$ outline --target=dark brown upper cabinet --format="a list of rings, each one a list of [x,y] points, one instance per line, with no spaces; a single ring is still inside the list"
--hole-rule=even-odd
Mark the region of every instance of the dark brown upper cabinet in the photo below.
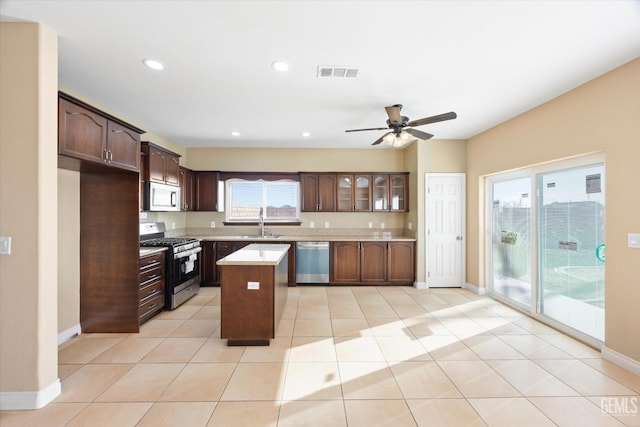
[[[61,163],[63,167],[72,164],[67,160],[72,159],[94,163],[97,163],[116,168],[139,172],[140,168],[140,135],[145,132],[60,91],[58,110],[58,153],[62,156]]]
[[[142,150],[146,157],[146,164],[144,181],[155,182],[170,185],[179,186],[180,167],[179,162],[180,155],[174,153],[148,141],[142,141]]]
[[[194,171],[195,179],[195,186],[196,184],[195,192],[196,196],[195,205],[195,210],[200,211],[218,211],[218,171]]]
[[[301,173],[300,177],[301,183],[301,199],[302,197],[301,211],[306,212],[336,212],[336,173]]]
[[[338,211],[371,211],[371,184],[372,178],[370,174],[337,174],[337,187]]]
[[[408,193],[407,180],[408,174],[404,173],[398,174],[391,174],[384,173],[380,174],[374,174],[372,178],[372,203],[373,211],[384,212],[404,212],[408,211]]]

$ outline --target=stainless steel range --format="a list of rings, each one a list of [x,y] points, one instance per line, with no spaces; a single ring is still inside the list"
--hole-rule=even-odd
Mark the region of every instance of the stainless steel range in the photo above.
[[[166,228],[163,222],[140,223],[140,247],[167,247],[166,266],[165,309],[170,310],[174,309],[198,293],[200,286],[200,253],[202,249],[198,239],[189,237],[171,238],[165,237]]]

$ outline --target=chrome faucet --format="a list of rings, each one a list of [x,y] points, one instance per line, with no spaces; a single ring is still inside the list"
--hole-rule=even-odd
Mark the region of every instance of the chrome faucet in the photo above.
[[[263,208],[261,206],[259,213],[259,219],[260,235],[263,239],[265,237],[265,233],[264,218]]]

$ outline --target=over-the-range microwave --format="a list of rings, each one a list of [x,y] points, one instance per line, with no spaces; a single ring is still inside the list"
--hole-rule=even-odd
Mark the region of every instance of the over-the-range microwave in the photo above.
[[[180,187],[151,182],[146,182],[145,185],[144,210],[149,211],[180,211]]]

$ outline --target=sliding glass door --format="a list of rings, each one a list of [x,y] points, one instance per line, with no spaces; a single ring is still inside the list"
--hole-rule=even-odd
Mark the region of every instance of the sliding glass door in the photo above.
[[[531,177],[521,177],[493,182],[492,191],[491,217],[492,221],[491,244],[491,263],[493,291],[518,303],[529,306],[531,302],[531,206],[529,194],[531,189]]]
[[[539,283],[539,312],[602,341],[604,337],[604,241],[605,228],[604,165],[594,165],[540,174],[537,179],[539,191],[538,207],[539,263],[538,267]]]
[[[604,164],[598,156],[528,168],[513,174],[498,174],[487,179],[487,279],[489,292],[501,300],[527,310],[533,315],[567,327],[566,332],[577,331],[576,335],[604,340],[605,222]]]

